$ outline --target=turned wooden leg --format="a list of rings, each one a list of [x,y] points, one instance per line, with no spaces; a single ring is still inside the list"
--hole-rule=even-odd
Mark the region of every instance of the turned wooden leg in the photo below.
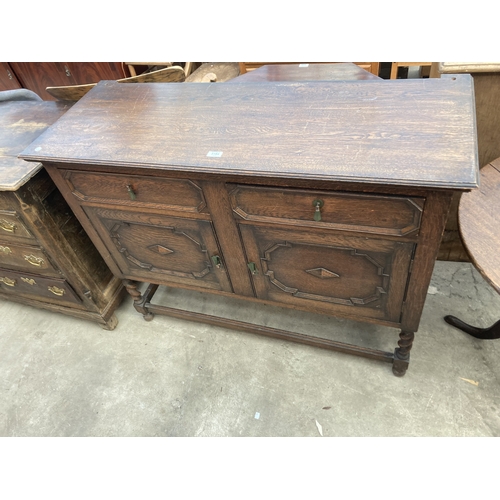
[[[137,287],[139,283],[135,281],[129,280],[123,280],[123,283],[127,291],[132,297],[134,301],[134,303],[137,303],[142,301],[142,296],[141,292],[137,289]]]
[[[444,319],[447,323],[461,330],[478,339],[491,339],[491,340],[500,338],[500,320],[488,328],[481,328],[475,327],[464,322],[458,318],[450,315],[444,316]]]
[[[134,301],[134,307],[137,311],[141,313],[146,321],[150,321],[154,318],[154,314],[148,310],[148,306],[150,301],[159,286],[151,283],[143,294],[137,289],[138,283],[130,280],[123,280],[124,284],[129,294],[133,297]]]
[[[394,354],[394,359],[392,368],[394,375],[401,377],[405,375],[409,365],[410,355],[410,350],[411,350],[414,338],[414,332],[409,332],[401,331],[400,335],[400,339],[398,342],[399,347],[395,349]]]

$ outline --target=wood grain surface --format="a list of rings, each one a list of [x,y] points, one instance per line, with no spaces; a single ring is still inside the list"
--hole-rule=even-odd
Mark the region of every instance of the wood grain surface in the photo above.
[[[48,102],[22,101],[0,103],[0,191],[15,191],[38,171],[40,167],[17,158],[18,154],[71,107],[67,104]]]
[[[481,185],[480,190],[475,190],[469,193],[463,193],[459,207],[459,221],[462,238],[474,264],[486,280],[500,293],[500,158],[495,160],[481,170]]]
[[[376,80],[380,80],[379,77],[353,63],[336,63],[332,64],[300,64],[264,65],[250,72],[245,73],[231,80],[231,83],[253,82],[294,81],[322,81]]]
[[[355,181],[378,184],[466,189],[477,187],[478,179],[477,151],[472,80],[469,75],[457,75],[457,78],[416,80],[288,83],[252,83],[237,85],[204,84],[200,83],[138,84],[123,85],[110,81],[102,81],[45,133],[25,150],[20,157],[34,161],[50,161],[163,168],[194,172],[254,175],[332,181]]]

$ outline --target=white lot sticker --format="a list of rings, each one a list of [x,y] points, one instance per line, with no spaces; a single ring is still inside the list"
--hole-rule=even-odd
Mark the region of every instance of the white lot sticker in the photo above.
[[[207,157],[209,157],[218,158],[222,156],[223,152],[221,151],[209,151],[207,155]]]
[[[300,69],[301,68],[305,68],[309,66],[309,64],[299,64]]]

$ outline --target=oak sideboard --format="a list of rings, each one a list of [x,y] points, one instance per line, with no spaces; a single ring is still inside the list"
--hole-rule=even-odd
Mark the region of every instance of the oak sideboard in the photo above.
[[[156,314],[166,314],[390,362],[397,376],[406,373],[414,335],[417,331],[453,192],[474,189],[479,185],[472,77],[464,74],[441,79],[380,81],[213,84],[119,84],[109,81],[101,82],[20,155],[28,161],[42,162],[114,274],[124,281],[138,311],[149,321]],[[201,291],[384,325],[401,330],[397,348],[389,352],[174,308],[152,302],[157,289],[163,285]],[[144,292],[137,288],[138,281],[150,284]]]

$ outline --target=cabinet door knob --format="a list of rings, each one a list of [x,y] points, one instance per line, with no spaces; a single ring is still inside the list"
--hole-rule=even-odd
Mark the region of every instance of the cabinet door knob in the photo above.
[[[128,185],[127,186],[127,190],[129,194],[131,200],[135,200],[136,198],[136,194],[132,186],[130,184]]]
[[[317,222],[321,221],[321,208],[322,208],[324,204],[323,200],[319,199],[315,199],[312,204],[315,208],[314,216],[314,220]]]
[[[211,257],[213,263],[216,268],[221,268],[222,263],[220,257],[217,255]]]
[[[247,264],[247,265],[250,270],[253,276],[254,275],[258,275],[258,271],[255,263],[251,262]]]

